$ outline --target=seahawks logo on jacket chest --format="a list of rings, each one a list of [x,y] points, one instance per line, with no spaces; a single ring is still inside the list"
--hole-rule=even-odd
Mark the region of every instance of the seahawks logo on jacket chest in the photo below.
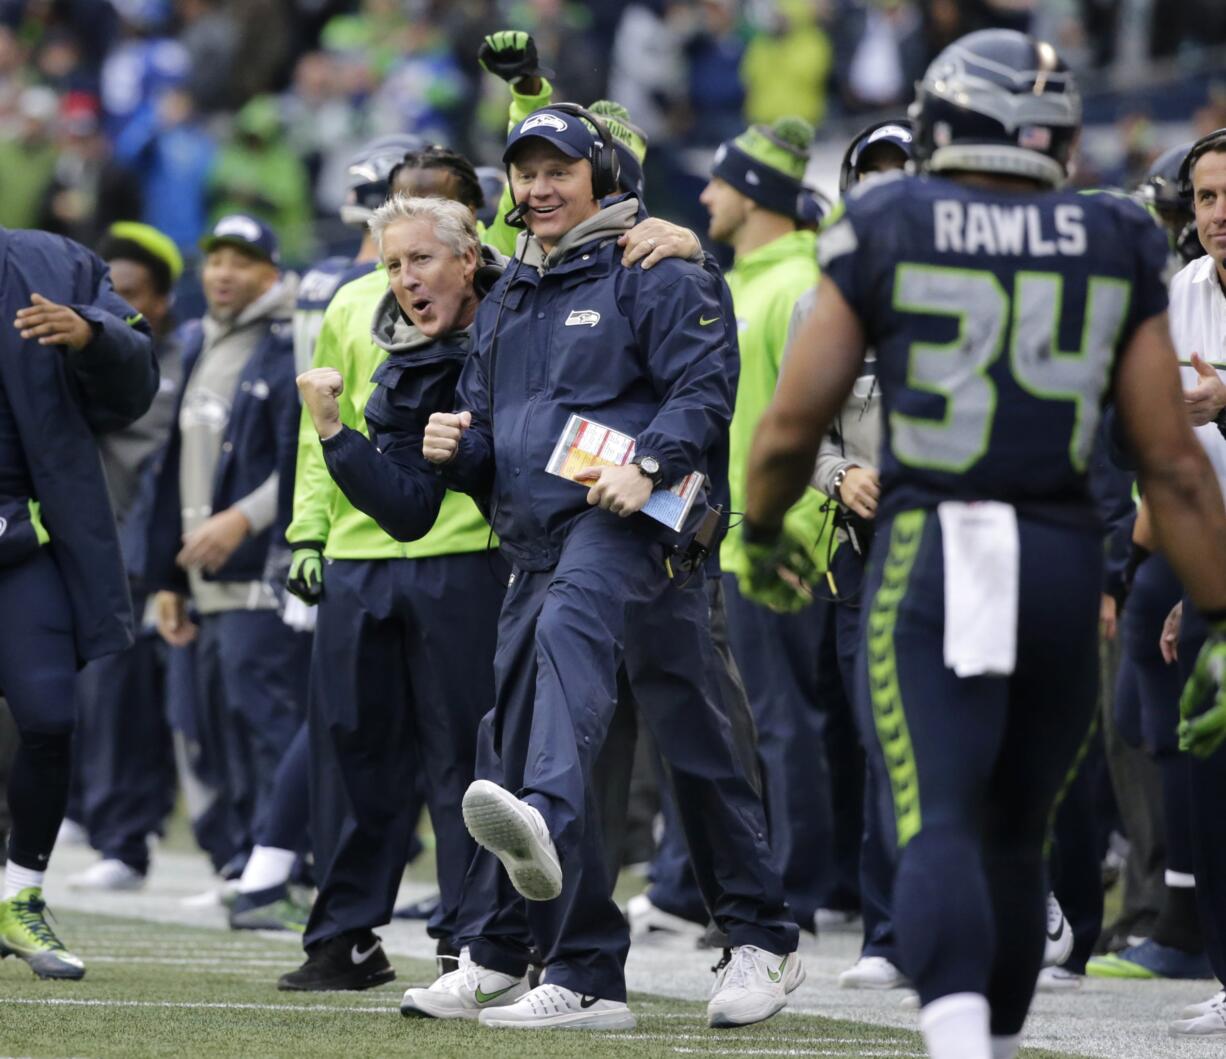
[[[572,310],[565,321],[565,326],[587,326],[594,327],[599,323],[601,316],[598,311],[589,309],[584,309],[580,310]]]

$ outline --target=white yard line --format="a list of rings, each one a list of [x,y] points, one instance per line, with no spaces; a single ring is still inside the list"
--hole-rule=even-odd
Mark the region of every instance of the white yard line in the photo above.
[[[1206,999],[1218,988],[1213,982],[1136,982],[1087,980],[1082,989],[1062,994],[1039,994],[1028,1021],[1026,1045],[1105,1059],[1184,1059],[1226,1053],[1220,1040],[1199,1042],[1170,1039],[1166,1028],[1185,1004]],[[190,955],[201,958],[240,952],[245,942],[226,932],[226,915],[220,907],[185,906],[182,896],[199,893],[213,884],[204,856],[158,851],[148,887],[137,893],[94,894],[67,890],[63,880],[92,863],[96,856],[87,849],[70,847],[55,850],[46,888],[52,906],[136,918],[151,922],[218,929],[217,942],[193,943]],[[807,935],[800,948],[808,978],[791,996],[788,1010],[869,1024],[915,1030],[917,1012],[899,1007],[903,992],[848,991],[837,988],[837,974],[852,964],[858,953],[858,934],[828,931],[817,943]],[[632,946],[627,965],[627,980],[630,991],[705,1002],[710,989],[716,953],[695,949],[693,940],[654,938]],[[433,964],[434,944],[419,921],[398,921],[377,930],[390,957],[412,957]],[[107,939],[126,946],[131,928],[101,923],[86,941],[87,962],[91,951],[105,950]],[[285,964],[269,959],[269,985],[276,978],[276,966],[289,970],[302,960],[292,938],[284,934],[260,934],[286,942]],[[157,928],[137,932],[141,949],[174,939],[173,926],[161,940]],[[430,891],[418,884],[401,887],[401,901],[416,900]],[[631,1007],[649,1017],[655,1005],[647,998]],[[353,1005],[323,1010],[398,1010],[367,1008],[355,996]],[[701,1015],[670,1012],[661,1015],[701,1021]],[[399,987],[416,984],[402,969]]]

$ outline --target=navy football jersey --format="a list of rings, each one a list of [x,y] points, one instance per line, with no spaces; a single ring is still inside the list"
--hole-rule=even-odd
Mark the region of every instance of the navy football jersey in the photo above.
[[[946,499],[1007,501],[1035,514],[1093,521],[1085,475],[1103,402],[1111,384],[1116,357],[1142,322],[1166,309],[1164,234],[1141,207],[1122,196],[1055,191],[1029,195],[972,188],[940,177],[896,175],[858,186],[828,223],[818,242],[824,280],[835,283],[863,324],[868,347],[875,348],[883,404],[882,513],[933,506]]]
[[[352,258],[334,255],[314,265],[303,277],[298,288],[293,325],[296,370],[301,374],[313,365],[315,347],[322,327],[324,314],[336,292],[347,283],[369,273],[377,267],[378,262],[374,260],[355,264]]]

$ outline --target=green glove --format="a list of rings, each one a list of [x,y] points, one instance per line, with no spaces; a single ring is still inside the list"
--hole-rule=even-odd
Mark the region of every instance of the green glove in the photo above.
[[[485,37],[478,52],[478,61],[486,71],[513,85],[525,78],[540,77],[552,77],[554,73],[540,66],[535,41],[529,33],[523,31],[507,30],[493,33]]]
[[[818,582],[821,572],[808,547],[785,527],[776,537],[768,539],[743,532],[743,549],[746,562],[744,568],[736,572],[741,593],[747,598],[780,613],[789,613],[801,610],[814,600],[808,586]]]
[[[1178,731],[1180,749],[1204,758],[1213,754],[1226,740],[1226,627],[1226,622],[1218,622],[1210,627],[1210,632],[1197,658],[1193,672],[1183,690],[1180,701],[1180,721]],[[1198,713],[1207,700],[1209,707]]]
[[[323,595],[323,574],[324,566],[322,542],[309,541],[291,543],[292,557],[286,584],[287,590],[307,604],[317,604]]]

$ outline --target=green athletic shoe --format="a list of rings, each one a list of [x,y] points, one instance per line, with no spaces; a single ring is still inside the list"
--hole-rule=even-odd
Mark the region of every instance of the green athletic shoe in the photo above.
[[[300,934],[305,932],[307,922],[311,911],[310,906],[296,902],[287,887],[283,884],[262,891],[236,894],[236,899],[229,909],[229,926],[234,929],[289,930]]]
[[[47,907],[40,887],[28,887],[9,900],[0,902],[0,959],[13,954],[27,962],[37,977],[51,979],[81,979],[85,973],[85,965],[80,958],[68,952],[47,922]]]

